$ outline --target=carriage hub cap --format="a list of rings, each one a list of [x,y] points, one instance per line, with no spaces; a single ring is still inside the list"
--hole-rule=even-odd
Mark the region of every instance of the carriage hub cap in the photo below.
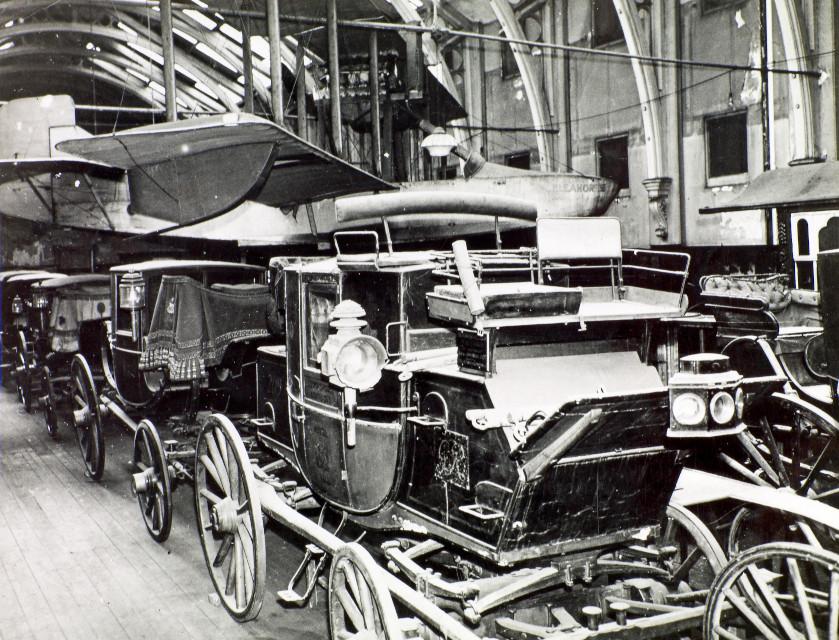
[[[215,532],[222,533],[233,533],[237,530],[239,519],[235,503],[230,497],[226,497],[211,508],[210,515],[210,522]]]
[[[82,427],[89,425],[91,415],[89,410],[86,406],[81,408],[73,411],[73,417],[75,425]]]
[[[149,467],[141,472],[133,474],[132,477],[131,488],[134,495],[148,493],[157,481],[157,478],[153,467]]]

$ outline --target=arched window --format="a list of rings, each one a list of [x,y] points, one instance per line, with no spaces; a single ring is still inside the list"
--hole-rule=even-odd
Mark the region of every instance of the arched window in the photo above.
[[[809,231],[809,222],[803,218],[798,221],[796,226],[797,236],[797,252],[799,256],[809,256],[810,252]]]

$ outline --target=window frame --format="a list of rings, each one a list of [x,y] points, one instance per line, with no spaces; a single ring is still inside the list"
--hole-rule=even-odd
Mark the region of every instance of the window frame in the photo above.
[[[618,18],[619,36],[608,40],[599,41],[597,37],[596,20],[595,16],[600,13],[595,11],[598,0],[589,0],[589,4],[591,20],[590,29],[590,46],[593,48],[606,48],[626,41],[626,36],[623,31],[622,26]],[[614,6],[611,0],[601,0],[613,8]],[[615,13],[617,17],[617,11],[615,8]]]
[[[703,128],[706,184],[709,187],[748,183],[749,179],[749,145],[748,108],[738,110],[706,114],[703,118]],[[743,132],[744,138],[743,142],[745,150],[745,171],[711,176],[711,155],[709,131],[709,123],[716,120],[721,120],[734,117],[742,117],[744,122]]]
[[[597,167],[597,171],[598,177],[614,180],[612,177],[603,175],[601,161],[603,156],[600,149],[601,143],[622,139],[626,139],[626,187],[618,184],[619,190],[619,195],[626,195],[630,193],[631,187],[631,182],[629,153],[630,147],[629,143],[630,139],[629,131],[622,133],[601,137],[595,139],[595,148]]]

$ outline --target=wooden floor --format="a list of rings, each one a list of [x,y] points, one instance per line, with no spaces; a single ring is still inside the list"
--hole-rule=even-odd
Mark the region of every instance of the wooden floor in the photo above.
[[[299,546],[287,543],[276,529],[267,531],[268,571],[264,608],[257,620],[244,624],[235,623],[220,606],[211,604],[213,590],[199,546],[192,507],[193,491],[185,485],[175,493],[175,518],[170,540],[158,545],[146,533],[136,501],[129,492],[130,437],[125,430],[111,423],[105,431],[108,444],[105,476],[99,484],[84,479],[79,450],[72,432],[65,424],[57,442],[49,438],[38,410],[28,416],[11,392],[0,389],[0,639],[121,639],[258,638],[319,639],[327,637],[326,611],[322,603],[310,609],[284,609],[276,603],[274,593],[283,587],[301,554]]]

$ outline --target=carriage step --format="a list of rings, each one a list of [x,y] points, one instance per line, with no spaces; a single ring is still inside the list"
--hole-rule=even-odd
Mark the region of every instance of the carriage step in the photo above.
[[[318,583],[318,578],[322,573],[328,556],[324,552],[321,548],[313,544],[307,544],[304,557],[291,579],[286,589],[277,592],[277,599],[286,606],[303,606],[308,602]],[[296,590],[297,585],[302,582],[306,585],[302,593]]]

